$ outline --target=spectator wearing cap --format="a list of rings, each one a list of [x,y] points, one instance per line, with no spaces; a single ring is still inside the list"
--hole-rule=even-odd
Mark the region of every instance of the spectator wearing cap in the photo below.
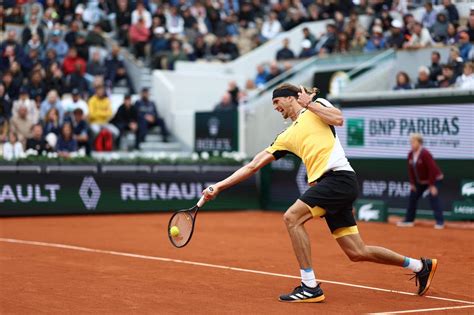
[[[396,84],[393,89],[394,90],[409,90],[413,88],[410,81],[410,78],[406,72],[401,71],[401,72],[398,73],[396,77]]]
[[[433,26],[436,21],[437,13],[433,8],[433,4],[429,1],[426,1],[424,5],[425,11],[422,16],[421,22],[423,26],[429,29]]]
[[[437,14],[437,16],[436,20],[431,29],[431,33],[434,41],[437,42],[444,42],[447,40],[448,36],[448,31],[449,23],[446,16],[445,12],[441,12]]]
[[[282,28],[281,24],[278,20],[277,18],[277,14],[275,12],[271,12],[268,16],[267,20],[263,23],[261,31],[261,37],[262,41],[265,41],[270,40],[274,38],[280,33]]]
[[[374,25],[372,29],[372,35],[369,40],[368,40],[364,49],[365,52],[373,52],[379,50],[385,49],[386,45],[386,42],[383,33],[382,27],[378,25]]]
[[[117,45],[113,45],[110,53],[105,60],[105,66],[107,70],[105,77],[106,86],[111,87],[117,82],[124,79],[126,80],[130,93],[134,94],[134,89],[131,81],[126,70],[125,65],[123,58],[120,54],[120,47]]]
[[[472,62],[468,62],[464,64],[463,73],[463,74],[456,79],[455,86],[459,88],[464,89],[474,90],[474,63]]]
[[[63,64],[63,70],[65,75],[67,75],[71,74],[76,70],[77,64],[80,64],[81,68],[81,75],[84,75],[86,68],[86,61],[77,54],[77,51],[75,47],[70,47],[68,51],[67,55],[64,59]]]
[[[68,46],[66,42],[61,38],[61,31],[57,29],[56,29],[52,31],[51,36],[52,34],[51,39],[46,46],[46,50],[53,49],[56,53],[57,58],[62,61],[65,57],[68,51]]]
[[[63,120],[64,114],[64,109],[62,105],[62,103],[56,90],[52,90],[50,91],[49,91],[46,99],[41,103],[40,110],[40,119],[43,120],[45,119],[47,114],[52,108],[56,108],[58,112],[58,117],[60,122],[64,121]]]
[[[428,29],[418,22],[415,22],[413,28],[413,33],[410,39],[407,43],[404,44],[404,48],[408,48],[415,49],[424,48],[432,45],[433,41],[433,40]]]
[[[120,135],[117,139],[117,144],[116,142],[117,147],[120,147],[121,138],[126,131],[136,134],[138,130],[138,123],[137,125],[138,118],[138,114],[135,106],[133,105],[130,93],[124,97],[123,105],[121,104],[111,122],[113,124],[119,129]]]
[[[440,61],[441,59],[440,53],[437,51],[433,51],[431,54],[431,65],[429,66],[430,76],[430,80],[435,81],[435,82],[438,81],[438,75],[439,77],[442,73],[442,69]]]
[[[455,84],[456,80],[456,77],[452,66],[448,64],[444,64],[442,67],[442,73],[443,74],[438,77],[438,85],[440,88],[444,88],[451,87]]]
[[[459,21],[459,14],[457,9],[455,5],[451,3],[451,0],[443,0],[444,12],[445,10],[448,20],[452,23],[457,24]]]
[[[71,115],[64,121],[70,123],[73,129],[73,137],[77,142],[79,149],[84,147],[86,155],[90,155],[91,149],[89,138],[89,134],[88,132],[89,126],[85,118],[84,113],[81,107],[76,107],[73,111]]]
[[[96,135],[104,128],[108,129],[112,133],[115,138],[119,136],[119,132],[117,128],[109,122],[113,115],[111,102],[105,91],[105,87],[100,85],[96,87],[95,93],[88,101],[89,116],[89,120],[91,127],[92,132]]]
[[[143,88],[141,94],[141,98],[136,101],[135,105],[138,115],[138,131],[136,139],[136,148],[138,149],[140,143],[144,141],[146,136],[151,128],[155,126],[160,127],[164,142],[168,142],[168,130],[165,121],[158,114],[155,103],[149,99],[149,88]]]
[[[309,40],[305,39],[304,41],[303,39],[301,46],[302,46],[302,50],[301,50],[299,55],[298,58],[308,58],[315,55],[316,53],[314,49],[312,48],[311,43]]]
[[[283,60],[294,59],[295,57],[294,53],[289,47],[289,40],[288,38],[284,38],[282,42],[283,47],[277,51],[276,58],[277,61]]]
[[[464,65],[463,59],[460,55],[460,51],[459,50],[456,46],[452,46],[450,49],[450,53],[449,55],[448,62],[452,67],[454,71],[454,73],[456,77],[462,74],[463,70],[463,63]]]
[[[34,123],[37,123],[39,119],[39,111],[35,104],[34,100],[30,99],[28,91],[26,87],[22,87],[20,90],[20,94],[18,99],[13,102],[12,112],[13,116],[17,116],[20,107],[25,107],[27,111],[28,118]]]
[[[143,18],[139,18],[137,22],[132,25],[129,30],[129,40],[133,47],[136,58],[145,58],[145,48],[148,42],[150,35],[150,31],[148,27],[146,27],[145,22]]]
[[[387,47],[389,48],[393,48],[398,49],[402,48],[404,43],[405,43],[405,37],[403,33],[402,32],[403,25],[401,21],[396,19],[391,22],[390,36],[388,36],[387,41]]]
[[[463,31],[459,33],[459,50],[461,58],[466,61],[469,60],[474,60],[474,46],[470,41],[469,33],[465,31]]]
[[[69,115],[79,108],[82,112],[85,117],[87,117],[89,112],[87,103],[82,99],[81,94],[79,89],[75,88],[73,88],[71,92],[72,96],[71,98],[63,100],[63,106],[65,113]]]
[[[28,108],[24,105],[20,105],[17,110],[17,112],[10,120],[10,130],[16,133],[18,137],[18,140],[24,144],[26,143],[26,139],[31,136],[31,128],[35,124],[31,119],[29,115]]]
[[[415,85],[415,89],[421,89],[436,88],[437,86],[435,81],[430,80],[430,72],[427,66],[421,66],[418,71],[418,79],[416,84]]]

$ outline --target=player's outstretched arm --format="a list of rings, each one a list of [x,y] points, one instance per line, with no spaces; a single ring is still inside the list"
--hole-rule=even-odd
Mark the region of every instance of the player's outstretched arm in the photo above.
[[[310,111],[319,116],[326,124],[336,126],[342,126],[344,121],[343,116],[341,110],[335,107],[329,102],[323,99],[319,99],[315,102],[312,101],[315,95],[316,94],[307,94],[304,88],[301,86],[301,92],[299,92],[298,102],[302,107],[306,108]]]
[[[262,151],[255,156],[252,161],[247,164],[236,171],[231,175],[225,179],[219,182],[212,186],[213,190],[211,191],[207,188],[202,192],[206,200],[210,200],[216,197],[221,191],[233,186],[245,180],[254,174],[260,169],[271,162],[275,160],[274,156],[266,151]]]

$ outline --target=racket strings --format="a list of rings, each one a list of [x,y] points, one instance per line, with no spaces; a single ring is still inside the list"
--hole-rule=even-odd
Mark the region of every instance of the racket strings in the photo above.
[[[171,241],[178,247],[183,245],[187,243],[187,242],[191,236],[193,228],[193,218],[191,214],[187,212],[177,212],[173,217],[170,223],[170,226],[176,226],[179,230],[179,234],[171,237]]]

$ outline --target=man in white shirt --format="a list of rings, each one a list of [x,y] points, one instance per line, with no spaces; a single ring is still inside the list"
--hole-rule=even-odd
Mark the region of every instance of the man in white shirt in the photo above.
[[[30,99],[29,96],[28,90],[26,88],[22,87],[20,91],[19,99],[13,102],[13,106],[12,111],[13,116],[17,116],[19,111],[20,107],[24,106],[26,109],[29,120],[33,122],[33,123],[37,123],[39,118],[39,111],[34,100]]]
[[[262,36],[264,40],[270,40],[277,36],[278,32],[279,34],[281,30],[281,25],[277,18],[277,16],[275,12],[271,12],[269,16],[269,19],[264,22],[262,26],[261,35]]]
[[[414,26],[413,27],[413,32],[412,36],[409,41],[409,42],[404,45],[404,48],[410,48],[414,49],[423,48],[430,46],[433,44],[433,40],[428,29],[418,22],[415,22]]]
[[[131,22],[132,25],[137,23],[140,18],[143,18],[145,24],[148,29],[152,26],[152,16],[150,12],[146,9],[143,3],[139,2],[138,2],[136,6],[136,8],[132,13]]]
[[[467,62],[464,66],[463,70],[463,74],[457,78],[455,85],[457,87],[463,89],[467,89],[474,90],[474,63],[472,62]]]
[[[75,109],[80,108],[83,112],[84,115],[87,119],[88,113],[88,106],[86,102],[82,99],[78,89],[74,88],[72,91],[72,97],[71,99],[67,99],[63,101],[63,107],[65,112],[71,114]]]

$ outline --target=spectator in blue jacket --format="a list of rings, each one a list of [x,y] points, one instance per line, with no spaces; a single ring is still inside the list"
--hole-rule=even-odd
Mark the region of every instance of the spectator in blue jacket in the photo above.
[[[61,129],[61,133],[57,142],[56,146],[56,150],[59,156],[67,158],[71,156],[70,155],[78,150],[78,146],[77,142],[73,136],[73,131],[71,123],[67,122],[65,123],[64,123]]]
[[[372,30],[372,35],[368,41],[364,49],[365,52],[373,52],[375,51],[384,49],[386,46],[386,41],[383,35],[383,31],[381,26],[375,25]]]
[[[138,115],[138,130],[136,140],[136,148],[138,149],[140,143],[144,141],[146,136],[151,128],[156,126],[160,127],[164,142],[168,142],[168,130],[165,122],[158,114],[155,103],[149,99],[149,88],[143,88],[141,94],[141,98],[135,103],[135,107],[137,111]]]
[[[125,78],[130,93],[134,95],[133,85],[126,70],[124,61],[122,56],[120,56],[120,48],[118,45],[114,45],[112,48],[111,54],[106,58],[105,63],[105,67],[107,70],[105,77],[105,81],[108,87],[112,87],[115,83]]]

